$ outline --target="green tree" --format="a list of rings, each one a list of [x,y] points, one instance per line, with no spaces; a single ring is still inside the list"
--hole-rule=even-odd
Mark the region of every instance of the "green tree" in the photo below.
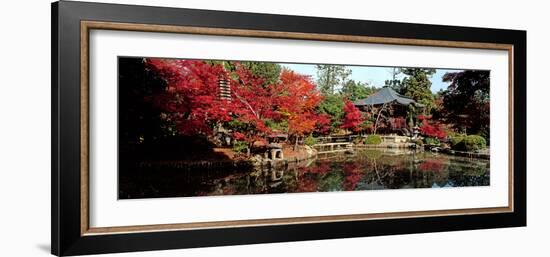
[[[401,72],[401,68],[400,68],[395,67],[390,70],[390,74],[391,78],[390,80],[385,80],[385,86],[387,86],[391,88],[395,91],[397,92],[401,92],[402,90],[402,84],[398,77]]]
[[[244,61],[239,62],[244,68],[248,70],[254,75],[265,79],[263,86],[272,85],[279,81],[279,77],[282,69],[280,65],[276,63],[262,62]],[[221,64],[228,72],[232,72],[236,71],[236,65],[237,61],[206,61],[207,63],[214,64]]]
[[[351,101],[355,101],[361,99],[363,99],[367,97],[374,92],[377,90],[373,87],[368,86],[368,84],[355,81],[356,80],[348,80],[343,86],[341,90],[341,94],[345,97]]]
[[[464,130],[469,134],[480,134],[489,140],[489,119],[490,103],[489,99],[490,79],[490,71],[467,70],[460,72],[446,73],[443,77],[443,81],[451,83],[446,90],[442,92],[444,116],[459,130]]]
[[[253,74],[260,77],[264,78],[266,81],[263,83],[267,85],[272,85],[278,82],[281,71],[281,67],[278,63],[258,62],[250,62],[241,62],[241,64]]]
[[[402,79],[401,86],[401,91],[398,92],[401,94],[413,98],[417,102],[424,105],[427,113],[430,113],[432,108],[434,107],[434,97],[431,91],[431,84],[430,77],[435,73],[435,69],[419,68],[402,68],[401,71],[406,77]]]
[[[325,96],[321,103],[317,107],[319,113],[321,113],[329,115],[331,119],[331,128],[334,129],[340,127],[343,116],[344,98],[341,94],[331,94]]]
[[[316,65],[317,71],[317,78],[318,76],[317,85],[321,92],[326,95],[333,94],[337,93],[339,87],[343,87],[347,83],[348,79],[352,72],[351,70],[342,65],[333,65],[326,64],[322,65]]]

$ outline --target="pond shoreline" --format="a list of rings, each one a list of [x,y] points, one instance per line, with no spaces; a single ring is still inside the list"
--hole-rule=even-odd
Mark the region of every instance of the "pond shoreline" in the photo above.
[[[263,158],[258,155],[253,156],[246,160],[228,160],[216,161],[208,160],[188,161],[184,160],[180,161],[176,160],[172,161],[143,161],[138,163],[136,167],[143,168],[155,168],[159,169],[166,168],[171,168],[180,169],[185,171],[202,170],[218,170],[239,169],[270,168],[279,167],[314,159],[318,157],[318,151],[311,147],[306,147],[300,155],[276,159]],[[412,151],[427,152],[432,152],[421,148],[417,148],[402,144],[388,145],[357,145],[353,144],[353,150],[361,150],[408,149]],[[459,151],[448,149],[442,149],[436,152],[438,153],[455,156],[490,160],[490,153],[482,153]],[[350,153],[340,152],[344,154]]]
[[[419,151],[430,151],[432,150],[427,150],[423,147],[414,147],[412,143],[401,143],[403,144],[369,145],[354,145],[355,148],[362,149],[409,149]],[[456,156],[474,158],[490,160],[490,152],[483,153],[479,152],[471,152],[454,150],[446,148],[442,148],[435,151],[431,151],[449,155]]]
[[[440,152],[445,154],[457,156],[482,159],[490,160],[490,155],[489,153],[469,152],[463,151],[459,151],[448,149],[442,149]]]
[[[259,155],[252,155],[249,159],[231,160],[198,160],[194,161],[186,160],[151,161],[141,161],[136,164],[136,168],[150,168],[161,169],[165,168],[174,169],[179,169],[183,171],[187,171],[200,170],[200,171],[238,169],[252,169],[256,167],[263,168],[268,168],[286,166],[291,163],[297,163],[317,158],[317,151],[309,146],[305,146],[302,150],[300,154],[291,157],[287,157],[279,159],[274,159],[264,158]]]

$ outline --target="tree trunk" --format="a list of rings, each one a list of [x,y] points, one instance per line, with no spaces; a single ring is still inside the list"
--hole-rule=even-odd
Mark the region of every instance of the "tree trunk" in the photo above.
[[[378,126],[380,116],[382,112],[386,107],[387,103],[384,103],[380,110],[379,111],[377,115],[377,117],[375,123],[373,134],[376,134]]]

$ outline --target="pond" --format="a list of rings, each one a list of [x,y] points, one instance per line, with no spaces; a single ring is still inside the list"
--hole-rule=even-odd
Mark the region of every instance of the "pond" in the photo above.
[[[233,171],[214,172],[210,171],[184,171],[176,169],[134,169],[131,176],[120,174],[119,181],[119,198],[126,199],[164,197],[178,197],[224,195],[266,194],[271,193],[327,192],[342,191],[426,188],[490,186],[489,160],[454,156],[425,152],[385,149],[383,150],[357,150],[352,154],[345,153],[320,155],[315,159],[291,165],[264,169],[256,168],[245,172]]]

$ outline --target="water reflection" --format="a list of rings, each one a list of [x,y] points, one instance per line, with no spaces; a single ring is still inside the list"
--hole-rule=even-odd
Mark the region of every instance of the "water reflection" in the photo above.
[[[316,159],[301,163],[275,168],[257,169],[250,172],[239,173],[231,172],[224,174],[204,175],[198,176],[191,174],[184,175],[176,171],[168,178],[159,180],[155,176],[145,172],[142,181],[146,186],[134,183],[127,184],[125,192],[121,192],[121,198],[165,197],[184,196],[229,195],[306,192],[320,192],[420,188],[460,187],[475,186],[488,186],[490,181],[488,160],[476,159],[424,152],[418,153],[407,151],[360,150],[351,155],[345,153],[320,156]],[[132,192],[132,188],[140,190]]]

